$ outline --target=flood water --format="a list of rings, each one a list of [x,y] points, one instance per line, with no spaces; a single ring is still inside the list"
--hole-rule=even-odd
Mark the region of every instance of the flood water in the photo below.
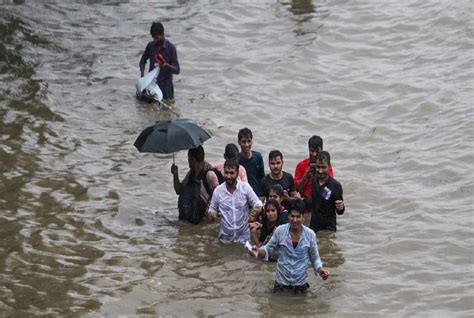
[[[316,316],[413,316],[466,317],[474,315],[473,218],[473,1],[452,1],[326,1],[296,0],[278,1],[117,1],[1,1],[0,28],[0,316],[88,317],[149,316],[179,317]],[[217,224],[192,225],[177,221],[177,202],[170,171],[172,155],[140,154],[132,145],[141,130],[160,119],[190,117],[213,134],[205,144],[207,161],[221,161],[225,144],[237,141],[237,130],[248,126],[254,133],[254,148],[267,158],[269,150],[278,149],[284,153],[284,170],[293,173],[297,162],[307,156],[307,139],[314,134],[324,137],[325,149],[331,152],[335,175],[344,187],[346,214],[338,218],[338,234],[318,236],[321,259],[333,275],[324,282],[309,271],[310,290],[306,296],[275,295],[271,292],[276,264],[250,258],[241,245],[222,246],[217,240]],[[134,83],[139,74],[138,63],[146,43],[151,40],[148,29],[155,18],[163,21],[167,37],[176,45],[182,72],[175,79],[176,104],[173,111],[161,111],[135,99]],[[188,169],[185,150],[175,155],[181,178]]]

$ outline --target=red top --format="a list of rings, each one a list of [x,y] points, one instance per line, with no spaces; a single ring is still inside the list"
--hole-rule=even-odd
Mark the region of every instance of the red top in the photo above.
[[[310,160],[311,159],[307,158],[298,163],[295,170],[294,179],[295,186],[299,185],[298,184],[310,167]],[[304,183],[300,191],[299,191],[302,197],[307,198],[311,198],[312,194],[312,179],[308,178]],[[333,169],[331,165],[329,165],[329,176],[334,177]]]

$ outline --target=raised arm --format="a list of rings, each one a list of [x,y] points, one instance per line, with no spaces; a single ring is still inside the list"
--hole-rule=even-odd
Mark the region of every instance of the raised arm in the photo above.
[[[173,184],[175,192],[179,195],[182,191],[184,187],[187,183],[189,178],[189,171],[188,173],[182,181],[179,180],[178,170],[178,166],[174,164],[172,164],[171,168],[171,172],[173,175]]]

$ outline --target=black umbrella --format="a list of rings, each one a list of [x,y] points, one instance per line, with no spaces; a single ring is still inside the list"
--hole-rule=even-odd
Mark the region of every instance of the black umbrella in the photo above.
[[[165,153],[163,154],[173,153],[180,150],[185,150],[195,148],[211,137],[207,132],[191,120],[183,118],[176,119],[164,121],[159,121],[143,130],[135,141],[134,145],[140,152],[157,153]]]

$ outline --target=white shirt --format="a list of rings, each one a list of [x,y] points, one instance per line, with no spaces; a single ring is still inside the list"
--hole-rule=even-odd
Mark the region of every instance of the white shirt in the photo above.
[[[253,208],[262,207],[262,203],[257,196],[250,185],[245,182],[241,182],[237,181],[235,192],[231,193],[227,190],[226,182],[223,183],[216,188],[213,193],[209,209],[209,212],[220,217],[219,239],[224,243],[237,242],[244,243],[250,239],[250,233],[248,225],[249,210],[249,206]]]

